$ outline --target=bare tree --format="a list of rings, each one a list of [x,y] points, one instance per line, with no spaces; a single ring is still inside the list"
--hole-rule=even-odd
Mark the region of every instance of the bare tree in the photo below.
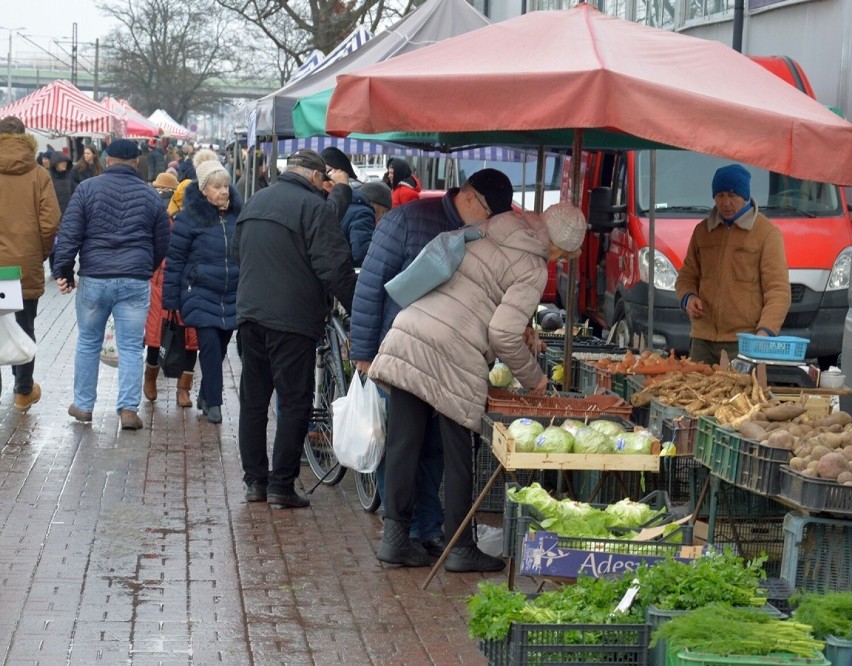
[[[238,31],[233,24],[233,17],[212,0],[124,0],[100,5],[99,9],[118,20],[121,26],[110,33],[105,42],[105,79],[118,96],[124,97],[139,110],[148,113],[162,107],[179,122],[185,122],[188,111],[201,112],[214,109],[221,98],[212,88],[213,81],[239,70]]]
[[[227,9],[261,31],[279,51],[278,62],[280,82],[284,83],[315,49],[327,54],[344,39],[358,24],[364,24],[374,33],[383,25],[404,15],[416,6],[422,4],[423,0],[214,0],[222,7]]]

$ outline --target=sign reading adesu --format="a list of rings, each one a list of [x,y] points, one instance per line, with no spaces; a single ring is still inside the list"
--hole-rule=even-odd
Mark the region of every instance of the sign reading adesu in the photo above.
[[[597,577],[610,574],[620,574],[633,572],[643,563],[652,564],[668,557],[687,562],[704,554],[705,546],[685,546],[674,543],[651,542],[640,544],[633,542],[610,542],[613,549],[623,549],[623,552],[616,552],[565,547],[566,539],[552,532],[539,531],[528,533],[523,540],[520,573],[526,575],[576,578],[582,575]],[[597,548],[602,545],[591,540]],[[584,540],[577,539],[578,545]]]

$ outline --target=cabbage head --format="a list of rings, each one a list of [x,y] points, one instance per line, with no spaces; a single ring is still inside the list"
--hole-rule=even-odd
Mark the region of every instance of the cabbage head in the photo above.
[[[651,454],[654,438],[653,434],[646,430],[636,431],[638,432],[627,433],[618,436],[614,438],[615,451],[619,453],[639,455],[647,455]]]
[[[561,425],[562,428],[568,432],[573,436],[581,428],[587,427],[582,421],[571,419],[566,419]]]
[[[544,431],[544,426],[537,421],[527,418],[520,418],[515,420],[509,425],[508,430],[515,442],[515,450],[518,452],[524,452],[528,453],[533,451],[535,440]]]
[[[594,430],[589,426],[580,430],[574,437],[574,453],[587,454],[606,454],[613,453],[614,449],[612,439],[601,433]]]
[[[652,519],[664,512],[664,510],[658,511],[653,510],[648,505],[633,501],[627,498],[606,507],[605,512],[617,518],[618,520],[617,524],[622,527],[639,527],[646,524]]]
[[[557,426],[548,426],[537,437],[534,444],[533,452],[540,453],[571,453],[573,449],[574,439],[570,433]]]
[[[506,387],[510,385],[513,379],[512,373],[508,366],[503,363],[496,362],[489,373],[489,381],[492,386],[499,387]]]
[[[623,434],[625,431],[621,424],[616,422],[604,419],[600,419],[589,422],[589,427],[596,431],[608,436],[613,437]]]

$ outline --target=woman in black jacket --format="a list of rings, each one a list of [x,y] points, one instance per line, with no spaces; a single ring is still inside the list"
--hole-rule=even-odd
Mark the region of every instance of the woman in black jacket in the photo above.
[[[240,269],[231,256],[231,245],[236,221],[243,205],[235,188],[231,187],[229,174],[218,161],[202,162],[196,169],[198,180],[187,187],[184,194],[184,207],[175,218],[167,257],[163,290],[163,309],[179,311],[185,325],[196,328],[202,377],[197,404],[211,423],[222,423],[221,411],[223,383],[222,368],[228,344],[236,327],[236,296]]]
[[[72,177],[77,184],[91,177],[99,175],[103,172],[103,168],[98,151],[92,146],[86,146],[83,152],[83,156],[75,165],[72,172]]]

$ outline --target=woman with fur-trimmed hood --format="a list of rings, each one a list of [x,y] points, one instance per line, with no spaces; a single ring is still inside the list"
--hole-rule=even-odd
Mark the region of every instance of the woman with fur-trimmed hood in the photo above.
[[[242,202],[235,188],[230,185],[230,176],[218,160],[204,162],[196,166],[197,182],[191,182],[184,191],[183,208],[175,218],[166,262],[165,281],[163,287],[163,307],[168,310],[179,311],[185,324],[196,328],[202,377],[197,404],[211,423],[220,423],[223,385],[222,366],[229,342],[236,327],[236,297],[240,266],[231,257],[231,244],[237,218],[242,208]]]

